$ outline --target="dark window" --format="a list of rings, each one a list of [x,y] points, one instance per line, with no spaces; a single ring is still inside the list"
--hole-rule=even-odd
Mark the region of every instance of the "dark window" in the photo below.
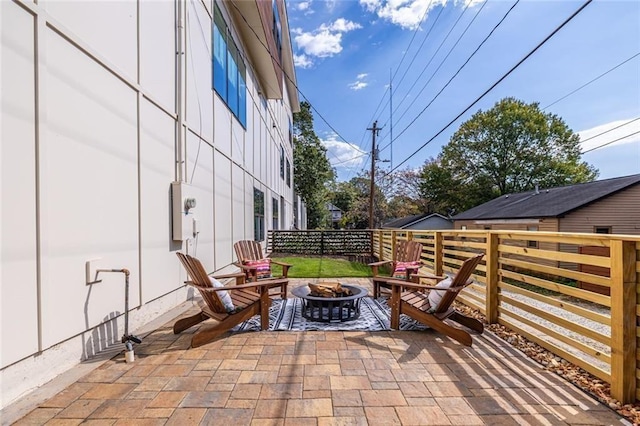
[[[254,239],[257,241],[263,241],[265,233],[264,200],[264,193],[258,189],[254,188]]]
[[[293,146],[293,125],[290,119],[289,122],[289,141],[291,146]]]
[[[609,226],[598,226],[594,227],[594,233],[601,234],[611,234],[612,232],[612,228]]]
[[[290,159],[286,159],[286,178],[287,186],[290,187],[291,187],[291,168],[289,160]]]
[[[280,176],[283,180],[285,177],[285,158],[284,149],[282,145],[280,147]]]
[[[246,128],[246,67],[238,49],[233,39],[221,13],[217,5],[215,5],[213,32],[213,87],[215,91],[226,104],[241,124]]]
[[[272,198],[273,222],[273,229],[275,230],[279,229],[279,216],[278,201],[276,198]]]
[[[282,61],[282,27],[279,14],[278,7],[276,0],[272,0],[273,20],[273,34],[279,59]]]
[[[529,240],[528,242],[527,240],[527,247],[532,248],[538,248],[539,246],[538,241]],[[539,228],[537,225],[533,225],[531,226],[527,226],[527,231],[536,232],[540,229]]]

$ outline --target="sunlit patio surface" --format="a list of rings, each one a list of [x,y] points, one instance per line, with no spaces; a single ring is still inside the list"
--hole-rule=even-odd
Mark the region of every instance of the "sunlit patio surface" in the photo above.
[[[474,335],[473,347],[465,347],[435,332],[386,331],[368,332],[305,331],[253,332],[229,334],[202,347],[189,349],[194,329],[175,336],[172,331],[173,319],[143,337],[143,343],[136,346],[136,362],[125,364],[122,352],[101,362],[85,362],[74,371],[91,371],[56,391],[45,400],[34,402],[38,395],[47,395],[46,387],[55,389],[56,379],[29,398],[33,407],[25,409],[29,401],[24,401],[6,412],[3,424],[22,409],[24,415],[16,424],[79,424],[85,422],[104,424],[321,425],[449,425],[514,424],[587,425],[630,424],[607,407],[556,375],[547,371],[493,334]],[[372,292],[369,279],[349,279],[344,281],[365,286]],[[292,280],[291,286],[302,285],[310,280]],[[195,312],[195,304],[187,312]]]

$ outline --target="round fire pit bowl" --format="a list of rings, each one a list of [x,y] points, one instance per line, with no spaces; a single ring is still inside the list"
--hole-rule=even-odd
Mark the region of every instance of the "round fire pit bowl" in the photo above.
[[[368,294],[367,290],[363,287],[352,285],[342,285],[342,287],[350,290],[352,294],[348,296],[332,297],[319,297],[310,295],[310,290],[308,286],[302,286],[294,288],[290,291],[293,295],[302,299],[302,316],[308,320],[322,322],[342,322],[356,320],[360,314],[360,300]]]

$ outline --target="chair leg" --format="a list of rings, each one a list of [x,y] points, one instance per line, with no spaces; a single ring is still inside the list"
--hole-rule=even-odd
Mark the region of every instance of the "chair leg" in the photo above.
[[[288,286],[288,282],[287,282],[283,284],[281,288],[282,289],[281,294],[281,299],[285,300],[287,299],[288,289],[287,291]]]
[[[185,318],[180,319],[174,323],[173,330],[174,334],[178,334],[187,329],[209,318],[201,312],[196,314]]]
[[[456,311],[449,318],[481,334],[484,330],[484,326],[481,322],[474,318],[468,317]]]
[[[380,297],[380,286],[379,282],[374,280],[373,283],[373,297],[376,299]]]
[[[464,345],[468,346],[472,346],[472,339],[469,333],[461,329],[449,325],[431,314],[424,312],[408,304],[401,302],[402,306],[402,312],[431,328],[456,340]]]

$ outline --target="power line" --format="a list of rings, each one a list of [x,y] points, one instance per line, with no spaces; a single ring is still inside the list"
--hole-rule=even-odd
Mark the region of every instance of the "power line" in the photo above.
[[[627,125],[638,120],[640,120],[640,117],[633,119],[626,122],[617,126],[590,137],[586,139],[580,141],[580,143],[582,143],[595,138],[602,135],[610,132],[614,130]]]
[[[254,29],[249,23],[246,18],[234,2],[230,2],[247,26],[251,31],[254,35],[257,41],[262,45],[273,61],[278,67],[282,72],[285,77],[296,89],[309,104],[313,110],[330,129],[343,141],[349,143],[324,117],[313,105],[311,102],[287,73],[283,68],[279,61],[261,39]]]
[[[627,59],[596,77],[579,87],[567,94],[558,99],[541,109],[545,110],[551,106],[563,100],[569,96],[575,93],[594,82],[603,77],[609,73],[640,55],[640,51]]]
[[[460,35],[438,66],[433,72],[430,77],[418,93],[413,96],[413,100],[401,115],[397,121],[401,120],[409,109],[416,101],[429,83],[451,54],[476,19],[487,3],[487,1],[485,0],[479,9]],[[406,93],[411,93],[411,92],[435,57],[459,22],[470,4],[469,2],[436,50],[415,80],[413,84]],[[395,111],[399,109],[403,102],[408,98],[406,94],[396,107]],[[390,143],[383,148],[384,149],[392,143]]]
[[[590,4],[594,0],[588,0],[556,28],[535,47],[521,59],[506,73],[495,82],[477,98],[433,136],[394,168],[390,170],[390,173],[398,168],[419,152],[443,132],[490,92],[511,74],[516,69],[523,63],[556,34],[567,24],[572,20]]]
[[[521,0],[517,0],[509,9],[500,20],[466,60],[458,69],[454,74],[440,90],[436,94],[431,100],[418,114],[395,138],[396,139],[398,138],[409,129],[428,108],[449,85],[475,55],[496,30],[505,20],[507,17],[519,2]]]
[[[636,131],[636,132],[628,134],[627,135],[613,140],[598,146],[582,152],[582,154],[585,154],[604,147],[621,140],[625,139],[629,137],[640,133],[640,131]]]

